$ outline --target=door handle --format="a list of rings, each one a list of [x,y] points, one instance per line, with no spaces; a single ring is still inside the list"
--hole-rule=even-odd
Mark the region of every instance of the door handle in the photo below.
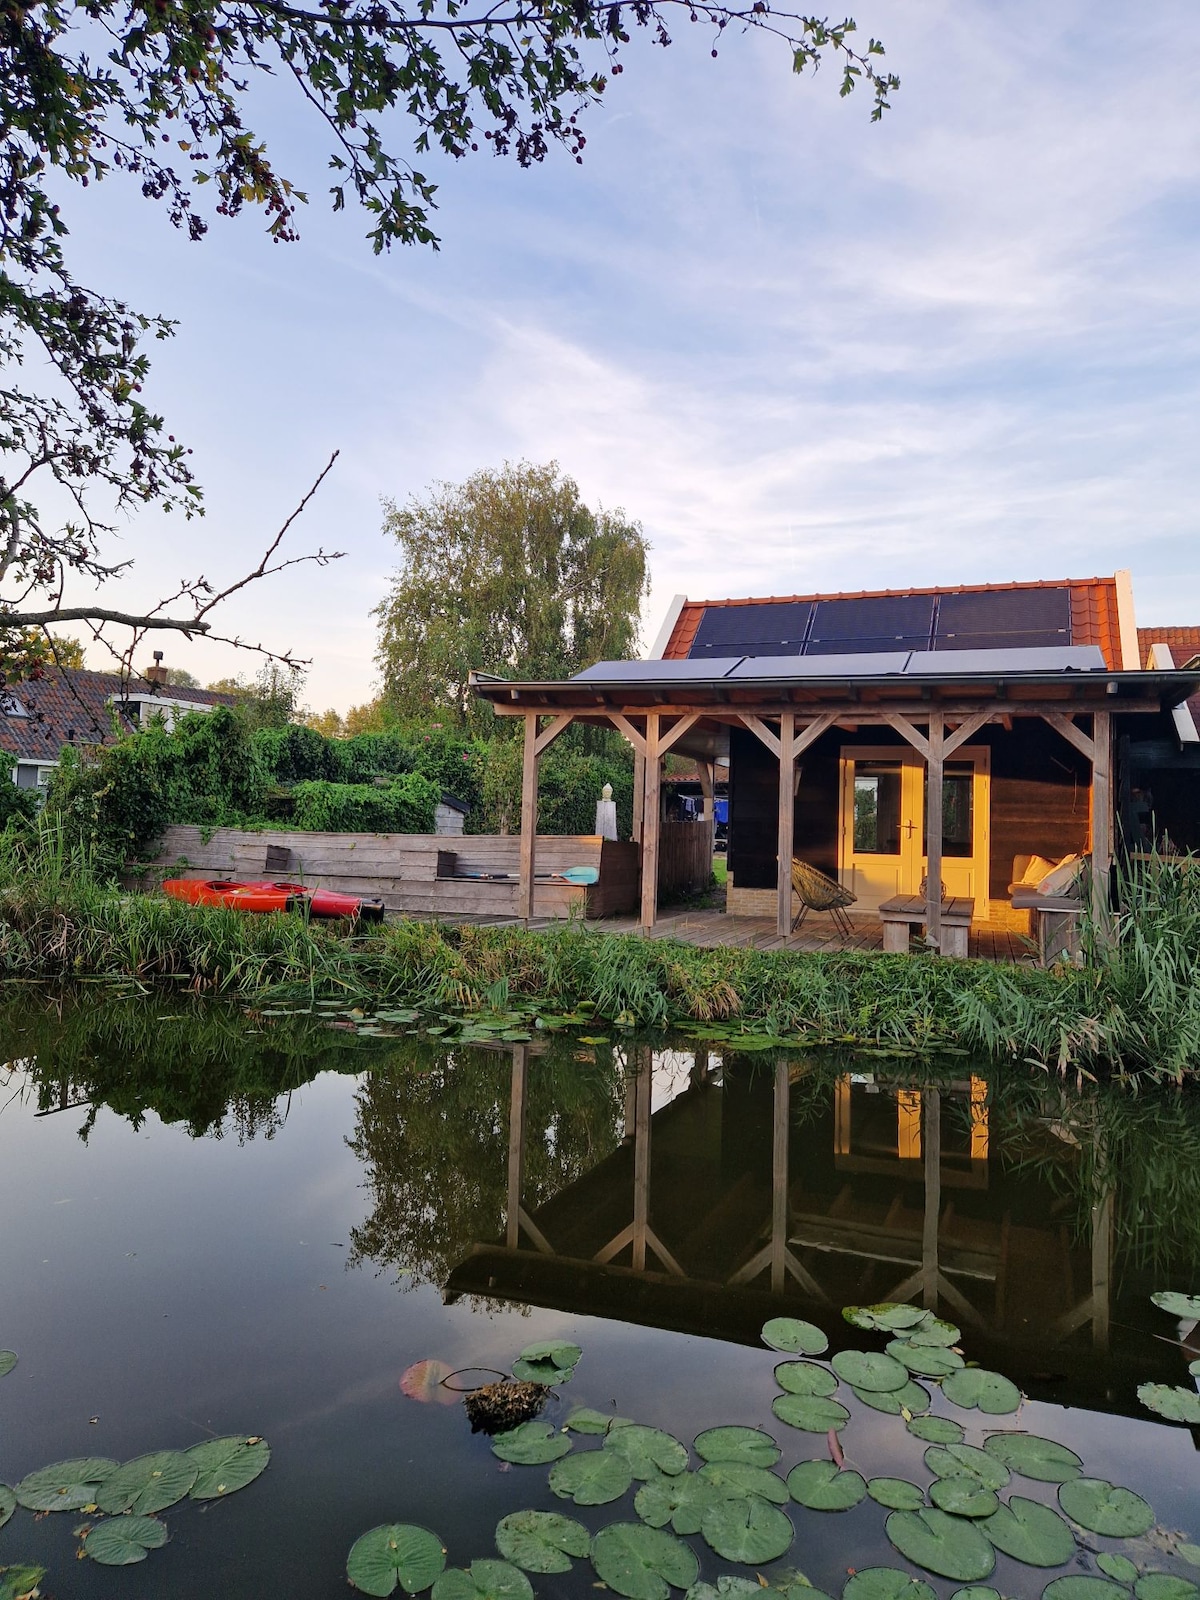
[[[911,839],[911,838],[916,830],[916,824],[911,821],[907,821],[903,825],[907,832],[907,836]]]

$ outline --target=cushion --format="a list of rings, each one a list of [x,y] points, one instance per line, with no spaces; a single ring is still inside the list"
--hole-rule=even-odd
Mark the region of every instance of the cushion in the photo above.
[[[1042,877],[1036,885],[1038,893],[1048,895],[1064,895],[1074,886],[1082,871],[1084,862],[1083,857],[1078,854],[1073,854],[1065,857],[1049,872]]]
[[[1026,886],[1031,887],[1039,883],[1042,878],[1055,868],[1055,862],[1037,854],[1016,856],[1013,861],[1012,880],[1008,886],[1010,895],[1016,888]]]

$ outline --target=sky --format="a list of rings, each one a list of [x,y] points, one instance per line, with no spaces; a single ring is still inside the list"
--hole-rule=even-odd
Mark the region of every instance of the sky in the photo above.
[[[338,463],[288,539],[292,554],[322,546],[347,552],[326,569],[298,566],[230,603],[222,630],[311,658],[305,699],[343,711],[375,693],[373,608],[385,594],[397,551],[381,533],[382,504],[508,461],[558,462],[590,504],[622,509],[641,524],[653,549],[643,636],[647,648],[674,593],[700,598],[1082,576],[1131,568],[1140,623],[1200,624],[1200,202],[1200,108],[1192,69],[1200,28],[1195,0],[1165,0],[1152,14],[1108,0],[858,0],[859,32],[881,38],[903,85],[878,125],[864,92],[842,101],[833,67],[799,79],[778,41],[727,34],[714,61],[708,33],[680,19],[669,51],[636,37],[602,107],[587,114],[585,164],[559,153],[527,172],[487,154],[426,165],[439,184],[441,247],[372,256],[362,214],[328,211],[322,134],[304,107],[279,91],[262,104],[275,164],[309,188],[299,244],[271,245],[248,212],[191,245],[120,179],[71,197],[75,269],[85,280],[180,321],[177,337],[156,349],[145,397],[192,448],[208,514],[191,524],[145,511],[123,528],[119,553],[136,563],[105,600],[135,610],[187,574],[228,581],[249,567],[336,449]],[[257,665],[226,647],[166,639],[166,660],[205,681]]]

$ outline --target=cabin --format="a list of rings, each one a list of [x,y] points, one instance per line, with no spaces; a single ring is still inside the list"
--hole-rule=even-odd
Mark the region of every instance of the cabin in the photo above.
[[[1041,874],[1068,858],[1086,858],[1085,888],[1096,916],[1106,915],[1114,847],[1190,848],[1200,819],[1195,773],[1200,746],[1192,704],[1200,692],[1199,664],[1176,665],[1169,639],[1140,638],[1128,572],[1107,577],[839,594],[673,602],[650,659],[597,663],[568,681],[520,683],[475,673],[474,688],[499,714],[525,718],[521,901],[531,903],[538,760],[553,739],[574,720],[612,724],[634,746],[643,928],[656,922],[662,757],[670,750],[695,760],[710,796],[720,767],[728,770],[728,912],[774,917],[781,937],[793,927],[792,858],[804,861],[848,892],[851,916],[896,919],[905,904],[933,947],[964,953],[966,926],[1029,930],[1030,913],[1013,894],[1031,870]]]

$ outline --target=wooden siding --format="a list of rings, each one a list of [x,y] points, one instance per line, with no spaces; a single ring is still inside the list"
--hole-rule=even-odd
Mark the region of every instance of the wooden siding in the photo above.
[[[686,897],[698,893],[707,887],[712,877],[713,847],[713,827],[711,821],[666,821],[661,824],[658,871],[659,900]]]
[[[776,889],[779,761],[752,732],[736,728],[731,730],[729,851],[729,872],[738,889]],[[794,853],[832,878],[838,876],[837,833],[839,799],[838,748],[845,735],[835,729],[818,739],[798,760],[800,775],[794,810]]]
[[[1019,720],[1011,732],[998,728],[986,727],[977,738],[991,747],[991,805],[990,898],[1007,901],[1015,855],[1036,853],[1052,860],[1089,849],[1091,790],[1091,765],[1065,739],[1040,719]]]

